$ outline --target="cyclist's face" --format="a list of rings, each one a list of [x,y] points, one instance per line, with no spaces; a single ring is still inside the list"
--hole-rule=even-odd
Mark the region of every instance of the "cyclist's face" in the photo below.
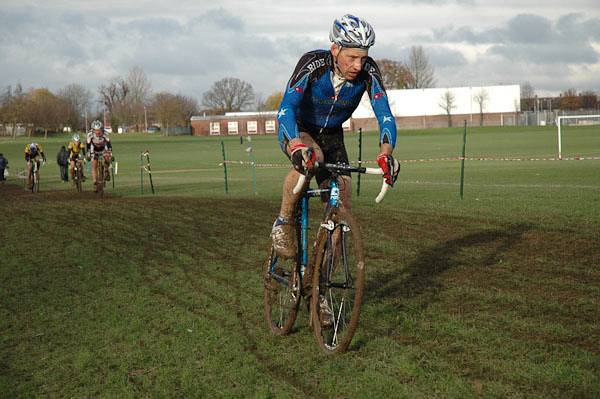
[[[98,130],[94,130],[96,136],[99,137],[101,136],[102,132],[100,129],[96,129]]]
[[[368,56],[368,50],[356,48],[341,48],[334,44],[331,48],[332,53],[339,69],[344,78],[348,80],[353,80],[357,78]]]

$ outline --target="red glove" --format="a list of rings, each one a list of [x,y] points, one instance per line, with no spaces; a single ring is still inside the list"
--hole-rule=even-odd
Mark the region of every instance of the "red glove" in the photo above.
[[[393,185],[397,179],[400,169],[400,164],[390,155],[384,153],[380,153],[377,158],[377,162],[380,168],[383,170],[384,174],[383,176],[385,181],[388,185],[393,186]]]
[[[299,173],[304,173],[306,169],[311,169],[315,167],[316,163],[316,156],[315,152],[312,147],[308,147],[302,143],[298,143],[291,146],[291,160],[294,167]]]

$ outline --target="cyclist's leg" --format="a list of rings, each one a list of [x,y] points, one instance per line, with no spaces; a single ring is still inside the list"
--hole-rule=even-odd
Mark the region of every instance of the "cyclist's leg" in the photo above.
[[[110,156],[106,153],[104,154],[103,155],[102,160],[104,163],[104,180],[106,181],[110,181],[110,169],[109,171],[110,163]]]
[[[294,257],[297,251],[297,243],[295,235],[293,216],[298,201],[302,195],[302,193],[293,194],[293,189],[297,182],[300,175],[296,170],[291,169],[284,181],[283,188],[282,201],[279,215],[274,224],[271,235],[275,249],[280,256],[287,257]],[[300,132],[300,139],[305,146],[313,148],[318,162],[323,162],[323,154],[319,146],[309,134],[305,132]],[[292,156],[291,155],[288,148],[288,157]]]
[[[32,161],[33,160],[29,159],[27,161],[27,188],[30,189],[32,188],[33,184],[33,178],[32,174],[33,166]]]
[[[74,170],[75,162],[73,158],[71,158],[69,162],[69,170],[71,178],[71,180],[73,183],[74,185],[75,181]]]
[[[94,156],[92,159],[92,179],[94,186],[97,186],[98,179],[97,172],[97,167],[98,159]]]

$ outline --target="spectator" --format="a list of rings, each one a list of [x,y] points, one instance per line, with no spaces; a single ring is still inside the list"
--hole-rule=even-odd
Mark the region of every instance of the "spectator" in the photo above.
[[[61,149],[57,155],[57,162],[60,168],[60,177],[63,182],[68,182],[68,174],[69,156],[69,152],[67,151],[65,146],[63,145]]]
[[[4,157],[2,153],[0,153],[0,181],[4,181],[5,179],[4,175],[5,173],[5,169],[8,169],[8,160]]]

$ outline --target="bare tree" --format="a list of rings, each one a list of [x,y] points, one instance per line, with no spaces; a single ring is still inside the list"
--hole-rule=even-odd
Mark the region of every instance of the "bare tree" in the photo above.
[[[412,77],[412,84],[408,87],[413,88],[427,88],[435,86],[434,69],[429,63],[429,60],[422,46],[412,46],[410,52],[408,65],[408,69]]]
[[[386,89],[404,89],[409,88],[414,84],[412,75],[407,65],[406,66],[403,62],[386,59],[381,59],[376,61],[377,64],[380,70],[384,85]]]
[[[248,83],[237,78],[228,77],[220,80],[214,83],[209,91],[204,93],[202,103],[207,108],[220,113],[238,111],[252,104],[255,96],[252,86]]]
[[[16,139],[17,133],[17,124],[25,121],[25,96],[23,92],[21,84],[17,83],[13,91],[12,86],[7,86],[5,91],[2,95],[0,105],[0,118],[3,123],[5,123],[5,126],[10,125],[12,133]]]
[[[483,126],[483,112],[489,99],[489,95],[487,91],[487,90],[482,88],[480,91],[473,96],[473,101],[477,104],[479,108],[480,120],[480,126]]]
[[[576,110],[582,108],[583,103],[581,97],[577,93],[576,89],[572,88],[566,90],[561,93],[560,108],[562,110]]]
[[[150,112],[152,117],[162,125],[165,129],[167,136],[169,127],[178,126],[188,126],[190,123],[190,118],[198,111],[198,105],[196,100],[190,97],[179,94],[177,95],[165,92],[155,93],[150,102]]]
[[[67,104],[68,108],[68,115],[67,115],[64,123],[71,126],[73,128],[79,128],[83,126],[85,131],[87,128],[85,124],[86,115],[89,113],[92,100],[92,93],[85,87],[79,84],[71,84],[58,91],[57,96]]]
[[[521,93],[520,95],[521,101],[521,110],[526,111],[534,110],[534,103],[536,95],[535,94],[535,90],[533,86],[527,81],[520,85],[520,89]]]
[[[456,108],[455,107],[455,96],[449,89],[442,94],[440,103],[438,105],[446,112],[448,120],[448,127],[452,127],[452,120],[451,115],[452,109]]]
[[[128,101],[130,94],[130,89],[127,81],[120,77],[115,77],[106,85],[101,85],[98,90],[100,95],[100,100],[106,109],[110,114],[111,126],[126,123],[128,123],[129,116],[131,115]]]
[[[128,103],[128,109],[132,112],[131,121],[136,123],[136,131],[139,131],[144,121],[144,109],[151,92],[151,85],[149,80],[142,67],[136,66],[129,71],[127,79],[127,83],[129,90],[129,95],[126,100]]]

